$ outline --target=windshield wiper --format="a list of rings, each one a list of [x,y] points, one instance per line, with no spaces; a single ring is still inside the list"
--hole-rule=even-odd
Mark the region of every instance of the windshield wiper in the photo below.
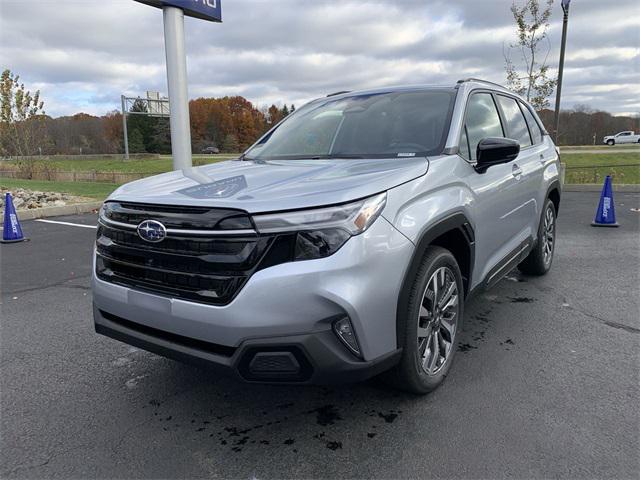
[[[337,159],[362,159],[366,156],[359,154],[337,153],[332,153],[334,154],[327,155],[326,158]]]

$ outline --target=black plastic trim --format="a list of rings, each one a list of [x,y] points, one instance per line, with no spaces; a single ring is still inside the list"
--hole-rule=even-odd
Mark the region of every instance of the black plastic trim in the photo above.
[[[448,216],[434,224],[429,226],[421,233],[407,270],[405,273],[398,300],[396,316],[408,308],[410,290],[411,284],[416,276],[419,265],[419,261],[428,247],[435,239],[448,232],[454,230],[460,230],[468,242],[469,252],[469,269],[467,282],[467,286],[471,286],[473,274],[473,268],[475,260],[475,235],[470,222],[463,212],[457,212]],[[400,321],[396,321],[396,339],[398,347],[401,347],[399,339],[403,338],[402,334],[399,330]]]
[[[108,320],[127,329],[149,336],[190,348],[217,355],[227,357],[231,357],[236,352],[237,348],[217,344],[196,339],[153,328],[134,322],[125,319],[107,312],[100,310],[100,314]]]
[[[384,372],[398,363],[403,349],[396,349],[369,361],[357,360],[345,348],[330,329],[292,336],[259,338],[245,341],[236,348],[209,343],[143,326],[101,310],[94,304],[95,329],[97,333],[172,359],[214,370],[219,373],[232,374],[242,381],[253,383],[299,384],[339,384],[362,381]],[[253,353],[266,351],[288,351],[295,352],[295,358],[303,367],[305,374],[296,378],[284,378],[243,376],[240,369],[246,357],[250,363]],[[234,353],[229,357],[230,349],[235,349]]]

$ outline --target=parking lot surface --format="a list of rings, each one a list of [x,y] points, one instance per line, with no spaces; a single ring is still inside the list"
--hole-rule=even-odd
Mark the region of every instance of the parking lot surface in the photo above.
[[[565,193],[560,209],[556,258],[551,272],[544,278],[527,278],[514,271],[497,286],[468,303],[459,353],[445,384],[430,396],[418,397],[393,391],[375,381],[338,387],[308,387],[248,385],[147,353],[93,333],[90,284],[92,247],[95,229],[31,221],[22,223],[30,242],[0,246],[1,287],[0,354],[0,478],[374,478],[638,478],[640,474],[640,364],[640,212],[640,194],[615,194],[620,229],[591,228],[599,193]],[[51,219],[95,226],[95,214]]]

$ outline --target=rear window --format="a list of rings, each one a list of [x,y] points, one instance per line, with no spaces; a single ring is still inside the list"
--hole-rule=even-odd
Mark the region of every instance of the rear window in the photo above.
[[[525,105],[521,103],[520,105],[523,112],[529,128],[533,142],[533,144],[538,144],[542,142],[542,133],[539,125],[531,112]]]
[[[532,145],[532,143],[527,124],[518,103],[515,99],[501,95],[497,95],[497,99],[499,104],[505,117],[507,134],[507,137],[518,141],[521,147],[524,147]]]

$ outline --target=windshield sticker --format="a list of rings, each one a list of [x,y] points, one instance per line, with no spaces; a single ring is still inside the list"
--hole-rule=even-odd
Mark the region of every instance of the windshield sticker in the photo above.
[[[397,157],[415,157],[416,153],[408,152],[401,152],[397,154]]]
[[[247,188],[247,183],[244,175],[240,175],[212,182],[212,183],[198,185],[179,190],[175,193],[180,193],[189,197],[198,199],[221,198],[228,198]]]

